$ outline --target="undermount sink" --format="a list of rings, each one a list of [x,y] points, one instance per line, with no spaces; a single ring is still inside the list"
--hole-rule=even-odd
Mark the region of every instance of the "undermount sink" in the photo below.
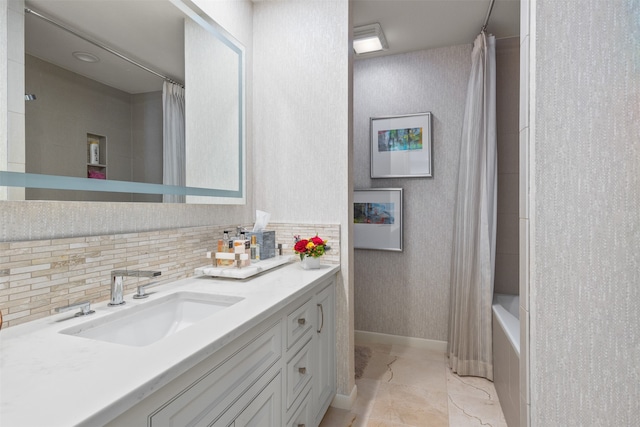
[[[63,334],[132,346],[146,346],[158,341],[190,326],[201,320],[221,311],[243,299],[238,297],[188,292],[178,292],[132,307],[114,308],[113,314],[60,331]]]

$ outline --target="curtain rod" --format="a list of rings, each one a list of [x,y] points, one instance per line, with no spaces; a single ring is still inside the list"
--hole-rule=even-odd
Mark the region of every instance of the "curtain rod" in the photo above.
[[[93,40],[81,34],[59,22],[56,21],[51,18],[29,8],[25,8],[24,11],[56,26],[61,29],[66,31],[120,58],[127,62],[161,78],[166,81],[180,86],[184,88],[185,85],[172,79],[131,59],[111,48],[99,42]]]
[[[481,32],[485,32],[489,21],[490,15],[491,15],[495,0],[491,0],[486,16],[484,23],[481,29]]]

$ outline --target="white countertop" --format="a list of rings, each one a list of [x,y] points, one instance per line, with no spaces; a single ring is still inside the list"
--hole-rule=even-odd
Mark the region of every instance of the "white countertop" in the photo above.
[[[97,312],[87,317],[73,317],[74,311],[59,314],[0,331],[0,425],[15,427],[69,426],[78,425],[95,426],[105,424],[219,349],[302,295],[320,281],[340,271],[338,265],[324,265],[318,270],[305,270],[296,262],[246,280],[223,279],[207,277],[193,277],[148,289],[150,297],[144,300],[134,300],[131,295],[125,295],[126,305],[119,307],[108,307],[106,302],[91,306]],[[58,331],[154,300],[154,296],[163,296],[173,292],[188,291],[243,297],[243,300],[181,331],[145,347],[133,347],[62,334]]]

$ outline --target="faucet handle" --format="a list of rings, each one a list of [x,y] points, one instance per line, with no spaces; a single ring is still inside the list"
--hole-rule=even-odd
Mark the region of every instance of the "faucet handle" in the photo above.
[[[137,290],[135,294],[133,296],[134,299],[142,299],[147,298],[150,294],[146,294],[146,288],[168,282],[168,280],[163,280],[159,281],[156,281],[152,282],[142,285],[137,286]]]
[[[75,314],[75,318],[76,317],[87,315],[95,313],[95,311],[90,309],[90,301],[83,301],[79,302],[65,306],[56,308],[55,311],[59,313],[68,311],[76,309],[80,309],[80,311]]]

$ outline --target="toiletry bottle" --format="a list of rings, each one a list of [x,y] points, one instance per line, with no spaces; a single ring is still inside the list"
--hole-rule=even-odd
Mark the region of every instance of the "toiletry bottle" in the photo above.
[[[224,252],[227,252],[228,250],[230,237],[229,239],[229,231],[227,230],[226,229],[223,233],[223,240],[225,244],[225,248]]]
[[[226,230],[223,233],[223,248],[219,251],[228,253],[233,252],[229,236],[229,232],[230,231]],[[233,260],[219,260],[222,261],[218,264],[220,265],[229,266],[233,264]]]
[[[245,236],[244,232],[240,233],[240,238],[233,241],[233,252],[236,254],[249,254],[249,250],[248,246],[249,242],[245,240]],[[250,259],[245,260],[238,260],[236,266],[238,267],[242,267],[250,265]]]
[[[240,234],[240,239],[244,241],[245,243],[245,245],[246,253],[250,253],[250,242],[247,238],[246,240],[246,235],[244,231],[243,230]]]
[[[223,239],[219,239],[218,241],[217,248],[217,252],[225,252],[225,244]],[[224,260],[218,259],[217,259],[214,254],[213,259],[213,265],[218,267],[223,265]]]
[[[251,239],[250,247],[251,255],[251,259],[255,261],[259,261],[260,259],[260,247],[258,243],[257,242],[257,236],[252,234]]]

